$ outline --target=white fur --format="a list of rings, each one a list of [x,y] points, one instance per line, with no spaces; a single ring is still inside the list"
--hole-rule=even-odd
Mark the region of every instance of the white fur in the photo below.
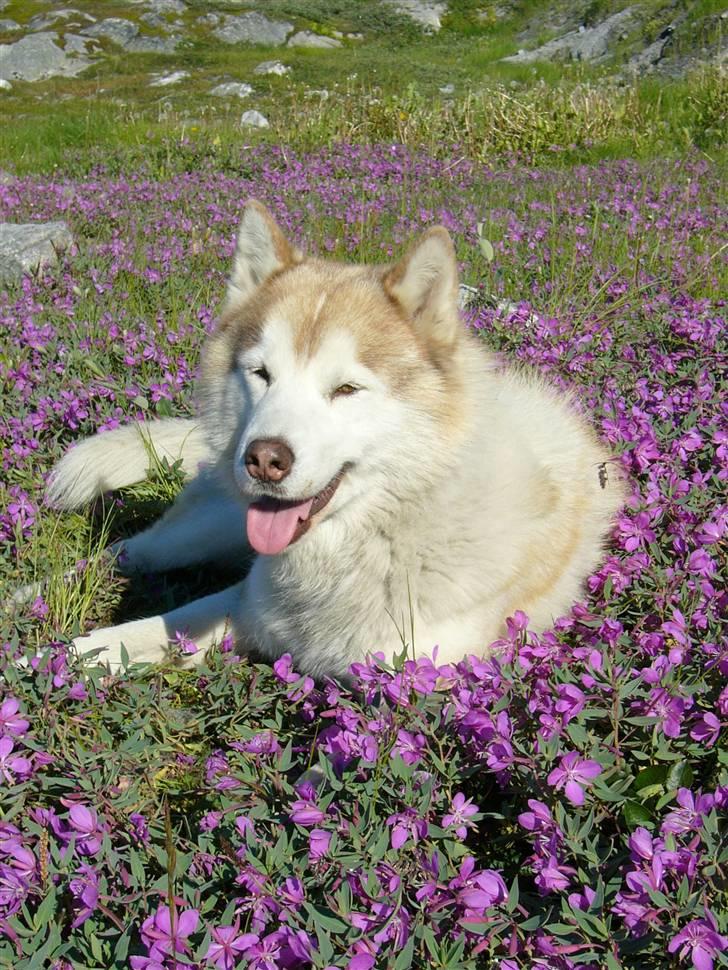
[[[132,424],[100,434],[77,445],[62,458],[51,475],[46,494],[49,504],[59,508],[71,509],[84,504],[103,492],[114,490],[143,481],[148,474],[152,450],[160,458],[166,458],[170,464],[181,458],[185,472],[190,475],[195,473],[200,462],[210,458],[205,438],[197,421],[190,419],[168,419],[159,421]]]
[[[284,438],[295,455],[294,467],[275,494],[298,501],[319,493],[343,467],[346,471],[334,496],[303,537],[276,556],[258,556],[247,579],[228,590],[161,616],[127,623],[75,640],[82,653],[102,648],[111,666],[120,664],[122,643],[133,660],[156,661],[169,657],[169,640],[184,630],[205,649],[230,629],[240,650],[255,648],[271,658],[290,652],[298,669],[316,675],[345,676],[351,663],[379,650],[391,659],[406,640],[413,654],[430,654],[436,646],[441,663],[487,652],[507,617],[522,606],[538,629],[569,608],[601,556],[603,539],[622,494],[615,472],[605,484],[600,467],[607,457],[567,399],[532,378],[502,368],[456,325],[457,281],[452,247],[443,229],[429,232],[389,276],[350,280],[343,270],[316,269],[325,283],[328,271],[342,274],[341,286],[350,286],[352,315],[365,290],[370,323],[390,340],[397,300],[417,337],[401,338],[396,352],[407,379],[391,383],[391,368],[363,363],[354,325],[342,316],[326,329],[309,355],[296,348],[295,326],[274,300],[253,341],[228,359],[229,322],[211,342],[203,390],[205,434],[192,422],[153,422],[143,426],[156,450],[182,459],[190,476],[203,455],[213,456],[211,465],[193,479],[169,512],[150,530],[121,544],[127,568],[147,571],[222,559],[235,562],[245,548],[245,506],[267,489],[245,471],[245,448],[257,437]],[[98,492],[138,480],[146,468],[146,450],[136,427],[92,437],[65,456],[54,473],[49,496],[64,508],[80,504]],[[244,216],[225,312],[245,303],[271,273],[282,274],[298,259],[289,248],[287,262],[278,257],[286,245],[270,217],[254,205]],[[332,312],[323,282],[312,317]],[[445,393],[457,394],[458,407],[448,416]],[[336,395],[341,384],[355,384],[356,394]],[[309,279],[293,268],[289,287]],[[203,651],[180,661],[196,662]]]

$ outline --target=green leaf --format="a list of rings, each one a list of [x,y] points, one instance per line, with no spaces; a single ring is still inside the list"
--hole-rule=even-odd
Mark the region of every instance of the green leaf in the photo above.
[[[479,246],[481,253],[488,263],[492,263],[496,257],[492,243],[487,239],[482,236],[479,240]]]
[[[399,955],[394,965],[393,970],[409,970],[412,964],[412,960],[414,952],[414,948],[415,940],[414,936],[410,936],[409,940]]]
[[[624,803],[622,810],[624,819],[626,823],[630,828],[634,828],[638,826],[647,826],[652,827],[655,823],[652,814],[645,806],[638,802],[633,800],[629,800]]]
[[[692,770],[688,762],[684,760],[680,760],[671,766],[667,774],[665,785],[668,790],[675,790],[681,787],[690,787],[693,779],[693,775]]]
[[[49,886],[47,894],[37,908],[33,918],[33,925],[35,930],[38,931],[52,920],[56,907],[56,888],[52,885]]]
[[[346,933],[349,929],[349,925],[329,912],[326,912],[312,904],[306,903],[305,908],[317,928],[321,927],[332,932],[339,933]]]

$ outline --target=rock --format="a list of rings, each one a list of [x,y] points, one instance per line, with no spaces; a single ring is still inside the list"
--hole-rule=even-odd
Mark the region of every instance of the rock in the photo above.
[[[229,82],[218,85],[210,91],[210,95],[221,97],[247,97],[253,93],[253,88],[249,84],[242,82]]]
[[[244,126],[260,128],[266,128],[270,127],[269,121],[263,114],[256,110],[249,110],[242,113],[240,124]]]
[[[7,19],[0,19],[0,32],[13,32],[21,29],[19,24],[13,20]]]
[[[156,75],[152,75],[155,79],[150,82],[150,86],[155,87],[164,87],[176,84],[190,76],[189,71],[180,70],[168,74]]]
[[[278,61],[271,60],[262,62],[255,67],[253,73],[257,75],[271,75],[284,76],[290,74],[291,68]]]
[[[180,0],[146,0],[146,5],[154,14],[179,15],[184,14],[187,9],[186,4]]]
[[[0,223],[0,281],[9,282],[21,279],[24,273],[34,273],[43,267],[52,266],[57,263],[57,254],[72,245],[73,238],[66,222],[61,222],[22,224]]]
[[[50,32],[43,32],[28,35],[10,45],[0,45],[0,77],[7,79],[16,79],[34,81],[54,76],[76,76],[96,62],[85,56],[87,50],[85,38],[70,34],[65,35],[66,50],[57,45],[57,35]]]
[[[143,35],[135,38],[123,46],[125,50],[134,53],[173,53],[176,49],[181,39],[180,35],[174,35],[166,38],[156,37],[152,37]]]
[[[397,12],[409,17],[430,32],[438,32],[441,28],[441,19],[447,11],[447,4],[443,2],[428,2],[428,0],[383,0]]]
[[[165,17],[160,14],[153,12],[146,12],[139,17],[140,21],[150,27],[168,31],[172,29]]]
[[[4,78],[0,78],[0,90],[7,91],[12,90],[12,84]]]
[[[204,26],[215,26],[221,22],[221,16],[214,13],[208,13],[197,18],[195,23]]]
[[[216,28],[213,32],[214,36],[226,43],[245,43],[278,46],[282,45],[294,26],[288,22],[274,21],[257,12],[249,12],[238,16],[226,15],[224,25]]]
[[[64,8],[47,14],[37,15],[31,18],[27,24],[27,29],[34,31],[45,30],[53,26],[60,20],[66,21],[73,20],[80,25],[82,21],[89,23],[94,23],[97,19],[91,15],[73,8]]]
[[[448,83],[438,88],[439,92],[444,95],[452,95],[455,91],[455,87],[453,83]]]
[[[342,42],[335,38],[317,34],[307,30],[296,32],[288,41],[286,46],[293,47],[324,48],[334,48],[342,46]]]
[[[529,51],[522,51],[502,59],[507,62],[528,63],[539,60],[555,60],[567,58],[578,60],[596,61],[608,55],[610,45],[623,29],[626,22],[633,17],[633,8],[627,8],[613,15],[594,27],[583,27],[569,32],[548,42],[540,47]]]
[[[81,31],[83,35],[97,38],[102,37],[119,46],[126,48],[128,44],[136,38],[139,33],[139,27],[131,21],[121,18],[107,18]]]

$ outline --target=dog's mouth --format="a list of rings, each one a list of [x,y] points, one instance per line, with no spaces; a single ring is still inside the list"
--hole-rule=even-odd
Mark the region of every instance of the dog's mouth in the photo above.
[[[275,555],[296,541],[307,532],[311,525],[312,518],[328,504],[337,490],[346,469],[344,466],[322,491],[312,497],[304,500],[282,500],[267,496],[255,500],[248,506],[246,523],[248,540],[255,551],[265,555]]]

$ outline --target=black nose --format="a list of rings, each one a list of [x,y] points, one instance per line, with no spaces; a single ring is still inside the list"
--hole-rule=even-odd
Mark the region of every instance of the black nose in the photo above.
[[[245,464],[248,474],[254,479],[265,482],[281,482],[290,472],[294,462],[294,454],[288,445],[280,439],[257,439],[249,444],[245,454]]]

